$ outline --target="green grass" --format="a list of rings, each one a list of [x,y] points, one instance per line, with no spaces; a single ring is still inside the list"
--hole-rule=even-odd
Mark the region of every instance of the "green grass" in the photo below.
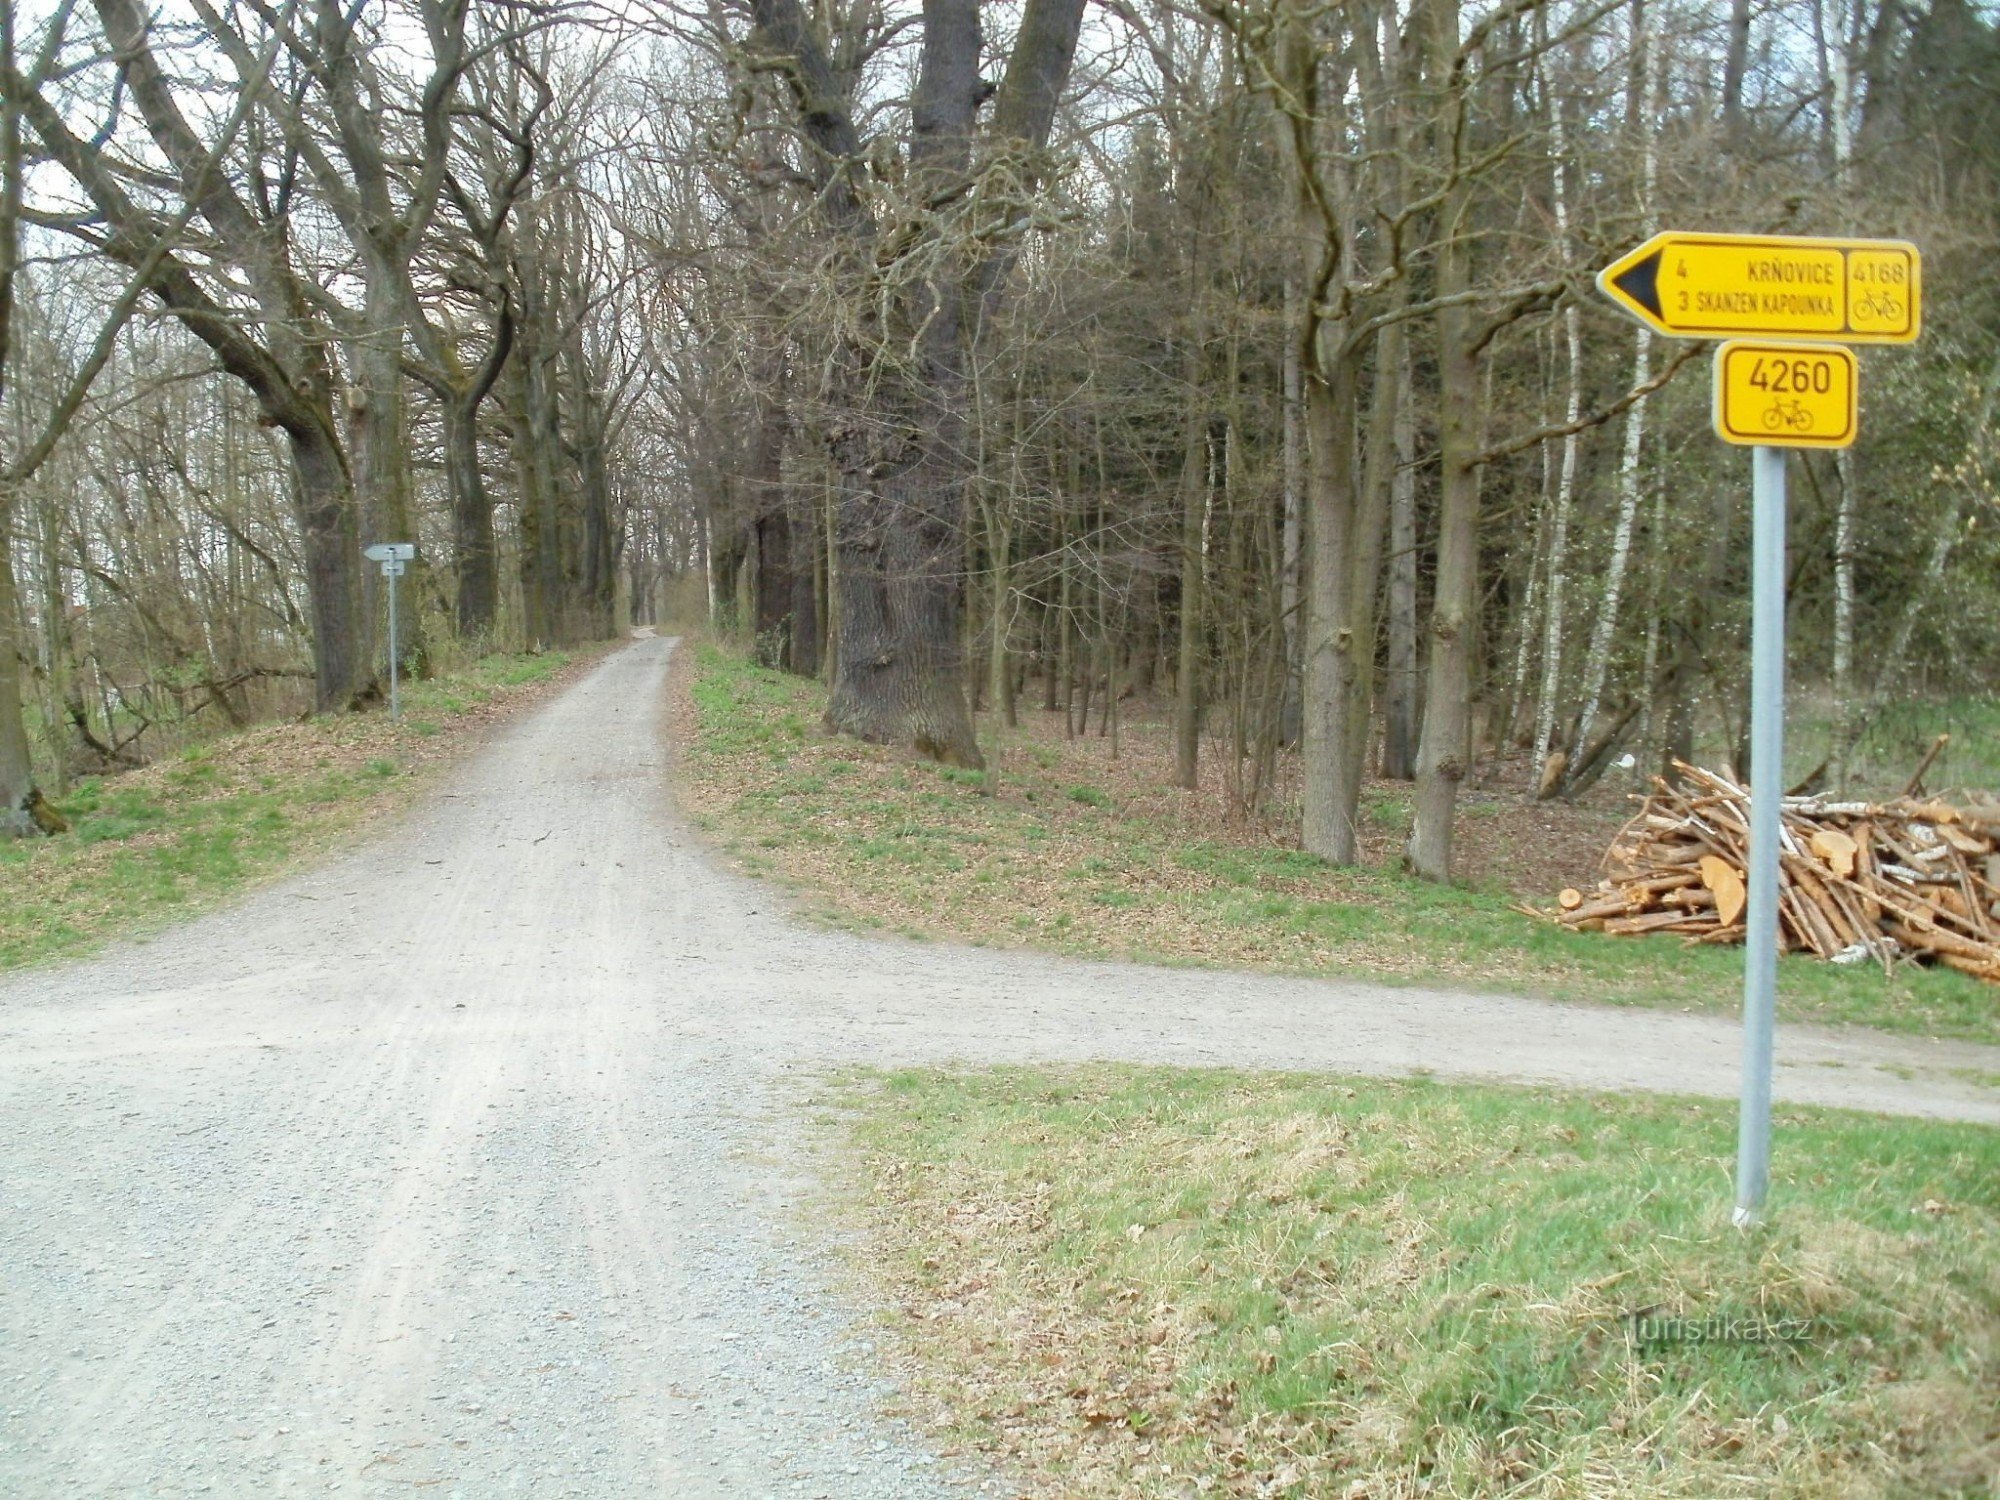
[[[1898,791],[1939,733],[1950,734],[1950,741],[1924,779],[1930,788],[1969,787],[2000,793],[2000,696],[1966,697],[1883,705],[1857,744],[1854,773],[1862,785],[1886,791]],[[1800,766],[1802,775],[1817,761]]]
[[[1516,911],[1517,896],[1494,888],[1432,885],[1388,868],[1335,869],[1251,831],[1184,830],[1123,787],[1079,779],[1104,764],[1035,741],[1009,745],[996,796],[983,795],[982,777],[809,732],[823,711],[823,689],[708,646],[696,648],[692,684],[696,732],[684,766],[713,829],[731,849],[764,851],[759,868],[800,889],[817,911],[980,942],[1021,942],[1079,955],[1255,967],[1311,975],[1363,974],[1390,982],[1508,990],[1576,1001],[1730,1013],[1741,1005],[1741,951],[1664,937],[1620,938],[1571,931]],[[1838,967],[1798,955],[1780,961],[1779,1009],[1782,1020],[1859,1024],[1908,1033],[2000,1043],[2000,988],[1947,969]],[[1406,802],[1373,793],[1364,811],[1385,826],[1407,816]]]
[[[492,655],[438,678],[407,685],[403,723],[391,726],[383,713],[266,726],[202,743],[136,773],[79,782],[56,802],[73,830],[56,838],[0,843],[0,970],[78,953],[114,937],[137,935],[217,903],[249,882],[285,870],[395,794],[423,764],[450,749],[452,728],[471,729],[473,711],[550,677],[572,658],[559,652],[530,656]],[[428,718],[408,717],[420,705]]]
[[[867,1274],[879,1278],[941,1424],[969,1442],[999,1450],[1064,1496],[1718,1496],[1991,1494],[2000,1452],[1992,1399],[2000,1368],[2000,1131],[1781,1108],[1770,1225],[1746,1234],[1727,1224],[1734,1110],[1721,1103],[1481,1087],[1100,1067],[855,1075],[836,1089],[864,1214]],[[1686,1342],[1660,1337],[1669,1317],[1736,1319],[1798,1340]]]
[[[1319,863],[1300,852],[1194,846],[1178,854],[1181,862],[1212,874],[1215,884],[1187,904],[1219,924],[1259,927],[1291,938],[1382,939],[1407,945],[1412,959],[1405,979],[1461,979],[1465,968],[1488,960],[1510,985],[1526,985],[1554,998],[1729,1012],[1741,1004],[1742,956],[1740,948],[1686,945],[1672,937],[1613,938],[1570,930],[1523,915],[1505,892],[1433,885],[1381,868],[1341,874],[1339,897],[1330,900],[1283,889],[1286,883],[1312,877]],[[1835,967],[1808,956],[1791,954],[1779,962],[1780,1011],[1785,1020],[1867,1025],[1902,1032],[2000,1042],[2000,990],[1950,969],[1883,970]]]

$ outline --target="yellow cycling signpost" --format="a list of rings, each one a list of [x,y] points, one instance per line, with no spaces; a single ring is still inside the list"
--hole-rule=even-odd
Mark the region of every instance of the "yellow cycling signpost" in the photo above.
[[[1738,445],[1843,448],[1853,444],[1858,425],[1858,376],[1856,356],[1848,348],[1732,339],[1717,349],[1714,384],[1714,426],[1723,441]]]
[[[1623,309],[1667,336],[1697,338],[1749,336],[1878,343],[1914,342],[1921,328],[1921,261],[1916,246],[1900,241],[1713,234],[1666,231],[1653,237],[1599,273],[1598,287]]]
[[[1654,236],[1598,273],[1598,287],[1621,309],[1670,338],[1726,338],[1716,353],[1713,408],[1715,430],[1725,442],[1753,447],[1753,576],[1750,864],[1746,908],[1743,1071],[1734,1219],[1741,1226],[1760,1220],[1768,1193],[1782,795],[1787,448],[1847,448],[1858,431],[1858,369],[1849,343],[1912,343],[1921,331],[1921,258],[1916,246],[1902,241],[1665,231]]]

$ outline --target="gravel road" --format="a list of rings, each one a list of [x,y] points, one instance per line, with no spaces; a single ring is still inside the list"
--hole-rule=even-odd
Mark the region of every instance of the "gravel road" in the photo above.
[[[866,1317],[846,1303],[798,1204],[808,1185],[794,1134],[800,1083],[830,1062],[1106,1058],[1462,1076],[1713,1094],[1734,1091],[1737,1037],[1728,1020],[1363,985],[1104,964],[813,932],[787,920],[770,891],[716,869],[671,808],[662,720],[668,640],[641,640],[500,736],[415,813],[362,848],[153,941],[0,983],[0,1492],[11,1496],[346,1495],[930,1498],[1001,1490],[881,1412],[894,1396],[870,1365]],[[1793,1029],[1781,1034],[1781,1098],[2000,1124],[2000,1049]]]

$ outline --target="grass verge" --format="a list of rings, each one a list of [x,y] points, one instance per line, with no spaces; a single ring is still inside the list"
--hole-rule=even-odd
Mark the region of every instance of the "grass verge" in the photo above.
[[[945,1441],[999,1455],[1037,1496],[1345,1496],[1639,1497],[1992,1495],[2000,1465],[2000,1134],[1988,1129],[1781,1109],[1772,1224],[1745,1234],[1727,1224],[1733,1112],[1727,1104],[1482,1087],[1097,1066],[848,1075],[834,1087],[867,1249],[864,1271],[885,1295],[924,1421]]]
[[[212,905],[253,880],[281,872],[367,821],[383,816],[420,781],[422,772],[464,746],[492,720],[534,697],[579,658],[563,653],[487,656],[460,670],[405,686],[402,722],[392,725],[384,712],[264,726],[210,740],[134,773],[79,782],[57,803],[73,830],[56,838],[0,843],[0,970],[78,953],[113,938],[138,935]]]
[[[983,776],[817,732],[825,697],[819,684],[757,668],[713,646],[694,646],[678,673],[682,799],[746,869],[788,883],[814,915],[832,923],[992,944],[1027,944],[1085,956],[1212,964],[1530,992],[1564,999],[1729,1012],[1741,1005],[1741,952],[1659,938],[1613,938],[1565,930],[1512,909],[1521,896],[1491,880],[1448,888],[1406,878],[1388,862],[1340,870],[1217,815],[1172,786],[1138,733],[1115,761],[1105,740],[1022,735],[1008,743],[996,796],[983,795]],[[1860,1024],[1906,1032],[2000,1043],[2000,989],[1945,969],[1840,969],[1804,956],[1780,963],[1779,1010],[1785,1020]],[[1512,810],[1496,799],[1467,806],[1467,843],[1492,847],[1496,866],[1535,832],[1487,827]],[[1392,788],[1375,788],[1366,805],[1378,849],[1393,845],[1409,807]],[[1593,859],[1607,839],[1586,840]]]

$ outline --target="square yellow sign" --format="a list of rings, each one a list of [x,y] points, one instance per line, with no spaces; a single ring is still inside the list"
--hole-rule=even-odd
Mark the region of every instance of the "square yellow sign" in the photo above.
[[[1782,447],[1844,448],[1853,444],[1858,428],[1858,370],[1852,350],[1837,345],[1731,341],[1717,349],[1714,386],[1714,423],[1718,435],[1731,444]]]

